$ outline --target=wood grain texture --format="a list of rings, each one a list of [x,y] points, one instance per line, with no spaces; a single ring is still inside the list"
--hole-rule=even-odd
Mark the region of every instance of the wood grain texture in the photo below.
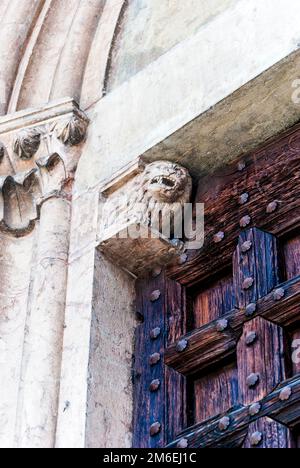
[[[238,377],[236,363],[222,366],[217,370],[205,375],[199,379],[195,380],[193,384],[194,388],[194,423],[199,423],[214,417],[219,414],[224,413],[237,404],[238,400]]]
[[[300,329],[295,329],[291,334],[290,346],[290,350],[292,370],[292,374],[295,375],[300,374]]]
[[[150,274],[145,280],[138,281],[136,286],[137,300],[137,311],[143,322],[137,327],[135,341],[134,368],[134,409],[133,432],[133,448],[153,448],[162,447],[166,444],[165,435],[165,427],[164,423],[165,415],[165,402],[164,367],[162,358],[156,365],[151,366],[149,362],[150,356],[155,353],[159,353],[163,356],[165,341],[165,312],[164,308],[165,296],[165,282],[162,276],[153,279]],[[150,437],[150,427],[154,422],[159,422],[162,427],[161,432],[154,437]],[[160,380],[161,385],[158,391],[153,393],[149,390],[150,384],[155,379]],[[150,336],[151,330],[156,328],[161,328],[161,333],[154,341]],[[159,299],[154,302],[150,300],[152,292],[158,290],[161,292]]]
[[[186,381],[185,377],[177,373],[175,370],[165,366],[164,371],[166,399],[165,402],[165,435],[166,443],[168,443],[187,426],[187,408]],[[165,349],[169,343],[176,343],[182,333],[186,331],[187,315],[186,291],[180,284],[171,280],[165,279],[166,286],[165,289],[165,328],[166,332]]]
[[[233,283],[232,274],[230,273],[210,284],[201,288],[194,295],[194,328],[199,328],[204,325],[221,317],[235,307],[235,299],[233,293]]]
[[[244,325],[243,334],[237,346],[238,375],[239,397],[239,403],[243,405],[249,405],[262,399],[274,390],[282,381],[286,379],[283,342],[283,330],[279,327],[259,317],[258,317]],[[250,388],[246,379],[252,374],[257,374],[259,378],[258,384]],[[247,337],[252,331],[256,333],[257,339],[250,346],[246,344]]]
[[[249,407],[239,406],[226,413],[204,423],[196,425],[179,434],[178,438],[169,445],[170,448],[175,447],[180,439],[184,437],[188,440],[189,448],[238,447],[247,436],[249,425],[262,417],[268,417],[275,420],[279,423],[292,429],[297,427],[300,423],[300,377],[298,376],[284,382],[275,390],[261,401],[261,411],[256,416],[250,416],[249,411]],[[288,386],[292,389],[292,394],[289,400],[281,401],[279,397],[282,389]],[[219,430],[219,421],[225,416],[230,419],[230,425],[226,431]]]
[[[291,340],[300,339],[299,327],[300,279],[300,236],[296,231],[300,226],[300,130],[299,126],[244,158],[245,168],[232,165],[225,174],[216,174],[199,183],[195,202],[205,203],[206,217],[206,235],[204,247],[196,252],[188,252],[188,262],[167,269],[162,307],[165,335],[162,346],[166,367],[161,369],[164,388],[161,401],[165,408],[159,410],[164,427],[159,445],[175,440],[168,446],[175,447],[181,438],[187,438],[189,448],[220,447],[251,447],[251,435],[262,432],[263,436],[258,446],[262,448],[291,448],[292,442],[291,431],[300,426],[300,361],[292,366],[295,377],[288,381],[284,379],[291,375],[285,357],[292,351],[286,341],[284,328],[289,331]],[[257,414],[248,412],[250,405],[259,401],[261,406]],[[289,385],[293,393],[286,398],[280,397],[281,390]],[[255,304],[252,316],[246,313],[248,304]],[[248,376],[259,376],[257,383],[252,386]],[[229,421],[229,428],[219,423],[222,418]],[[255,340],[248,339],[255,332]],[[144,294],[148,285],[141,288]],[[216,238],[216,233],[225,233]],[[180,341],[185,345],[178,348]]]
[[[184,375],[190,375],[211,366],[220,360],[222,363],[222,357],[227,357],[235,354],[235,346],[242,331],[243,324],[253,319],[245,315],[245,309],[234,310],[224,316],[228,320],[229,328],[221,333],[217,331],[217,321],[211,323],[181,337],[189,341],[189,346],[182,354],[178,354],[176,350],[176,345],[172,345],[165,351],[165,358],[166,364]],[[285,291],[285,297],[280,301],[274,301],[272,292],[257,302],[257,309],[252,318],[260,316],[283,327],[295,325],[299,322],[300,282],[300,277],[296,277],[291,280],[280,285]]]
[[[251,449],[255,448],[262,449],[280,449],[293,448],[293,440],[290,432],[288,428],[270,419],[265,417],[266,418],[261,418],[254,422],[250,424],[248,429],[248,433],[244,442],[242,448]],[[253,446],[251,439],[255,433],[260,433],[262,438],[261,442],[257,446]]]
[[[300,275],[300,234],[289,239],[284,243],[283,248],[285,264],[285,272],[286,280],[289,280],[295,277]]]
[[[169,269],[168,275],[182,283],[190,285],[203,280],[230,265],[232,253],[235,248],[240,231],[240,220],[247,215],[251,217],[250,227],[256,226],[279,237],[300,226],[300,202],[299,198],[300,188],[300,131],[298,126],[284,134],[244,158],[246,168],[240,172],[237,167],[237,162],[218,174],[210,175],[199,183],[195,202],[205,203],[205,244],[201,250],[190,252],[188,262],[183,266],[176,266]],[[221,231],[226,235],[221,243],[215,244],[213,240],[215,234]],[[267,206],[274,201],[278,202],[278,208],[273,213],[267,213]],[[239,205],[239,197],[244,193],[249,193],[249,201],[243,205]]]
[[[235,356],[239,333],[229,328],[220,333],[217,328],[218,321],[214,321],[179,338],[184,339],[188,341],[188,348],[182,353],[178,353],[175,344],[168,347],[165,352],[165,360],[166,364],[184,375],[189,376],[206,369],[216,364],[222,365],[223,360],[231,356]],[[234,317],[235,310],[223,317],[229,321]]]
[[[259,299],[271,292],[280,281],[278,243],[277,239],[272,235],[255,228],[241,232],[239,238],[238,245],[233,256],[233,270],[235,293],[236,301],[239,308],[245,307],[251,303],[255,303]],[[244,284],[247,279],[253,280],[253,285],[247,289],[244,288]],[[243,247],[246,242],[251,246],[247,252],[243,252]]]
[[[173,342],[186,331],[185,290],[178,284],[165,278],[163,272],[154,279],[150,273],[145,279],[139,280],[136,285],[137,297],[137,310],[143,321],[137,329],[135,343],[134,380],[134,394],[133,447],[138,448],[160,448],[164,446],[178,434],[186,425],[185,391],[186,387],[185,378],[172,369],[166,367],[163,360],[164,350],[169,342]],[[150,426],[157,421],[161,424],[161,431],[153,437],[150,436]],[[149,357],[155,353],[159,353],[162,359],[154,366],[149,365]],[[150,392],[150,385],[153,380],[160,380],[160,386],[157,392]],[[155,339],[151,339],[151,331],[155,329],[160,329],[161,333]],[[154,291],[159,291],[160,295],[156,294],[157,300],[151,300]]]

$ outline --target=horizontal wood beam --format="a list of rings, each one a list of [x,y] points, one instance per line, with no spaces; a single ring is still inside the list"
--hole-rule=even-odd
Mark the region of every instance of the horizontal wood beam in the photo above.
[[[300,127],[297,126],[245,157],[229,166],[228,170],[208,176],[199,183],[195,202],[205,204],[205,241],[202,249],[189,252],[187,263],[173,266],[168,269],[168,276],[184,285],[190,286],[198,283],[221,271],[230,264],[237,241],[246,219],[247,228],[257,227],[278,237],[285,235],[300,225],[300,204],[297,195],[300,189],[299,162],[300,134]],[[221,231],[223,235],[222,239],[216,243],[215,237]]]
[[[300,303],[300,275],[294,278],[277,286],[273,291],[258,301],[255,305],[256,309],[250,317],[247,316],[247,309],[241,309],[229,318],[230,327],[237,332],[239,331],[245,322],[257,316],[260,316],[269,321],[283,327],[288,327],[294,325],[299,321]]]
[[[190,428],[180,434],[175,441],[167,447],[172,448],[176,448],[182,439],[186,440],[189,448],[230,447],[237,447],[242,443],[248,432],[248,425],[263,417],[268,417],[292,429],[300,423],[300,374],[291,379],[284,382],[273,392],[259,402],[254,412],[253,406],[243,406],[233,409],[229,412],[213,419],[205,423],[200,424]]]
[[[247,309],[233,310],[220,319],[191,332],[180,338],[179,342],[182,341],[187,341],[187,347],[180,353],[177,342],[166,349],[165,356],[165,364],[186,376],[192,375],[205,369],[213,365],[223,359],[235,354],[236,345],[241,334],[244,323],[258,316],[284,327],[290,326],[299,321],[300,303],[300,276],[282,284],[255,304],[256,309],[250,317],[248,314]],[[282,298],[279,298],[281,294],[284,294]]]
[[[222,331],[222,325],[228,324],[237,311],[232,311],[225,316],[220,320],[212,322],[184,336],[176,343],[167,348],[165,352],[165,364],[186,376],[191,375],[196,372],[201,371],[211,366],[216,363],[220,363],[220,359],[225,359],[236,353],[236,346],[240,335],[229,327]],[[183,351],[179,352],[178,343],[187,341],[188,347]]]

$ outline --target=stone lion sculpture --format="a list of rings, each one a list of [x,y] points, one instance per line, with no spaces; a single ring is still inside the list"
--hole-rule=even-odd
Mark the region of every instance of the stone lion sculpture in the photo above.
[[[163,225],[166,220],[171,218],[170,229],[171,227],[170,238],[177,224],[181,222],[181,217],[177,216],[182,210],[182,206],[190,201],[192,189],[192,180],[188,170],[178,164],[166,161],[159,161],[148,164],[143,171],[110,196],[105,204],[102,214],[102,226],[104,232],[108,230],[118,231],[131,224],[136,224],[146,226],[155,230],[161,231]]]

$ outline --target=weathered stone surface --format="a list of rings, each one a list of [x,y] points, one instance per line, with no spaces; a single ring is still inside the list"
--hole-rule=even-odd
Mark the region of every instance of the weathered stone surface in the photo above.
[[[185,203],[190,202],[192,189],[192,180],[187,170],[181,166],[167,161],[159,161],[146,165],[137,175],[135,166],[131,173],[127,170],[116,180],[114,186],[109,185],[104,189],[103,194],[107,198],[101,204],[99,226],[99,243],[101,251],[109,258],[125,270],[137,276],[145,273],[158,265],[164,266],[179,258],[183,250],[183,243],[179,242],[178,233],[183,237],[182,230],[183,208]],[[174,236],[177,242],[171,241]]]
[[[78,150],[71,147],[80,143],[85,138],[89,121],[85,114],[81,112],[76,103],[70,99],[65,99],[48,104],[45,108],[21,112],[16,115],[10,115],[0,118],[0,133],[5,149],[0,165],[0,228],[17,233],[19,235],[31,230],[38,216],[39,209],[43,202],[54,195],[58,195],[64,188],[64,184],[73,177],[79,157]]]
[[[291,100],[293,81],[299,77],[299,48],[299,1],[292,0],[287,9],[285,0],[276,0],[276,8],[268,9],[268,3],[257,0],[223,1],[215,0],[203,5],[193,0],[182,12],[174,3],[143,0],[141,10],[133,0],[127,13],[122,0],[59,1],[25,0],[2,0],[0,15],[0,114],[13,114],[1,118],[0,131],[6,151],[0,151],[0,182],[7,195],[3,229],[8,226],[10,232],[0,232],[1,299],[0,304],[0,375],[6,385],[0,388],[0,446],[69,447],[128,447],[131,443],[131,392],[130,371],[135,320],[132,308],[134,297],[132,279],[103,258],[97,250],[98,216],[100,185],[125,166],[141,160],[148,162],[166,160],[182,164],[196,177],[216,169],[300,120],[300,107]],[[32,108],[40,107],[37,125],[49,114],[49,101],[68,97],[80,100],[92,122],[85,144],[81,130],[73,132],[73,123],[64,128],[52,149],[53,137],[48,131],[31,159],[22,159],[12,152],[15,133],[32,126]],[[32,180],[40,173],[45,174],[42,194],[51,194],[51,199],[44,200],[40,222],[28,193],[32,193]],[[16,215],[18,205],[13,201],[16,191],[22,193],[22,217]],[[59,112],[50,106],[49,124],[57,119]],[[57,152],[65,163],[58,166],[56,157],[49,158],[49,143],[52,157]],[[17,170],[12,172],[8,156],[12,158]],[[40,186],[36,185],[34,195],[41,198]],[[35,227],[28,228],[28,220],[35,220]],[[81,143],[71,149],[68,143]],[[27,108],[23,115],[15,112]]]
[[[107,448],[131,446],[131,422],[132,400],[131,365],[133,349],[133,341],[134,329],[136,325],[133,306],[134,282],[129,276],[110,264],[97,251],[95,270],[93,300],[93,319],[91,331],[91,342],[88,387],[88,409],[86,439],[86,447],[91,448],[99,448],[99,437],[101,441],[101,446]],[[120,309],[124,310],[120,316],[119,312]]]

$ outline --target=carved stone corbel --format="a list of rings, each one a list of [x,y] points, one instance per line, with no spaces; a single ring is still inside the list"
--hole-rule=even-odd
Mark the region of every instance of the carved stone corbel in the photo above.
[[[99,242],[100,250],[115,263],[136,277],[156,267],[169,264],[175,261],[184,252],[184,243],[180,240],[182,236],[183,206],[191,200],[192,180],[187,170],[178,164],[166,161],[158,161],[147,165],[139,161],[118,175],[102,187],[101,194],[99,229]]]
[[[13,232],[17,235],[22,235],[31,229],[39,215],[40,206],[46,199],[60,194],[68,180],[73,177],[81,151],[77,147],[85,138],[89,121],[85,114],[81,111],[72,99],[53,102],[43,109],[23,111],[0,118],[0,229]]]

